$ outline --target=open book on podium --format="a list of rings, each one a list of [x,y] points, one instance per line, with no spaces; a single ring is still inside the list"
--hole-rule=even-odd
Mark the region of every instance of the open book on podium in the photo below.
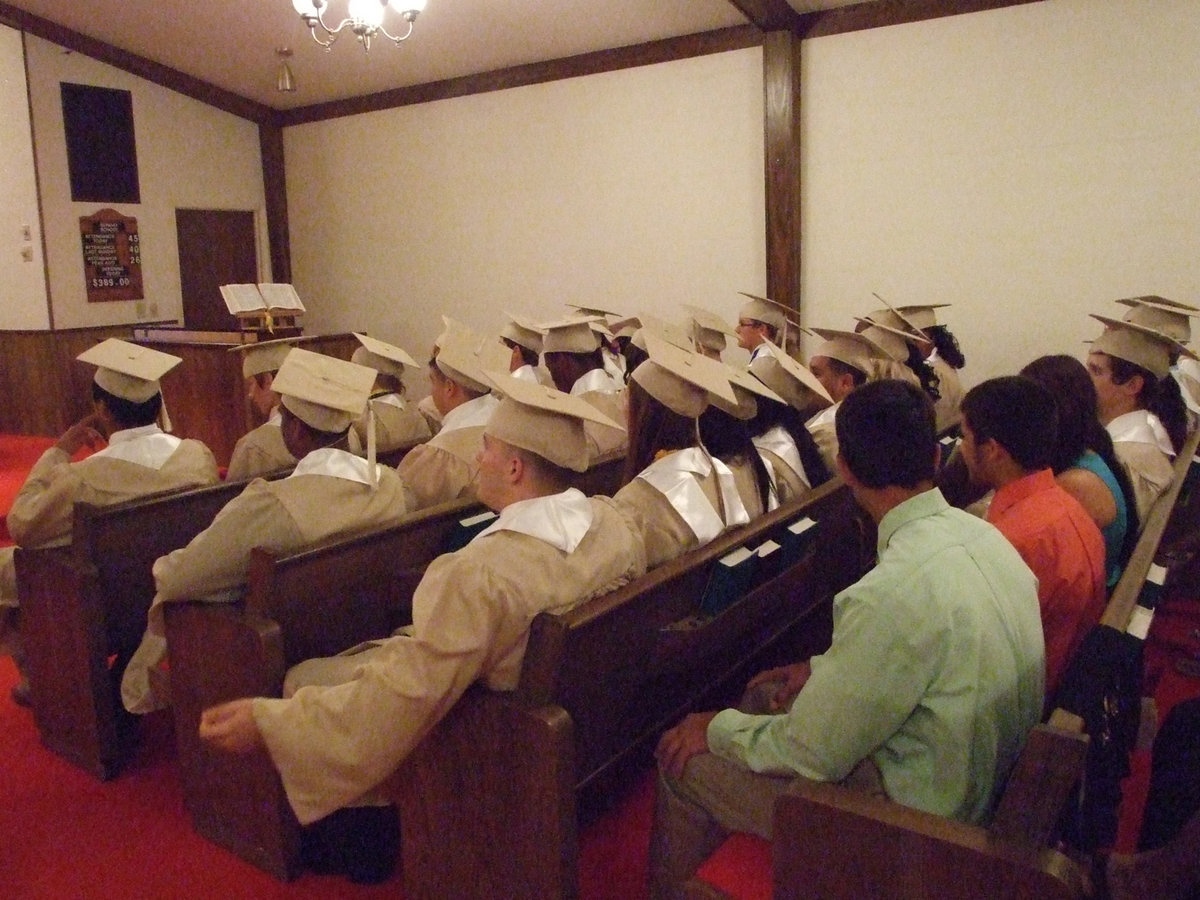
[[[220,291],[230,313],[238,319],[241,329],[274,332],[277,326],[288,328],[296,328],[296,319],[305,312],[305,308],[293,286],[287,283],[229,284],[220,286]]]

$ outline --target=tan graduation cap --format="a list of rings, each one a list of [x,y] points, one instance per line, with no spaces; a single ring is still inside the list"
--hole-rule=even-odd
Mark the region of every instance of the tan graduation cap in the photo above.
[[[399,379],[403,377],[404,367],[415,367],[417,364],[410,354],[399,347],[362,333],[353,333],[362,345],[355,350],[350,362],[370,368],[378,372]]]
[[[1196,359],[1196,355],[1170,336],[1144,326],[1096,314],[1090,314],[1094,318],[1108,326],[1101,336],[1091,343],[1091,351],[1104,353],[1131,363],[1149,371],[1158,378],[1165,378],[1169,373],[1172,355],[1176,354]]]
[[[631,377],[656,400],[679,415],[689,418],[698,417],[708,405],[710,397],[718,397],[731,406],[736,406],[737,398],[728,379],[724,364],[671,344],[656,334],[644,330],[643,334],[649,358],[636,368]]]
[[[750,373],[774,391],[785,403],[802,412],[813,412],[832,404],[832,399],[822,384],[809,369],[786,354],[773,343],[767,342],[769,352],[761,354],[750,364]]]
[[[692,340],[698,345],[719,353],[727,347],[727,336],[736,337],[736,331],[720,316],[708,310],[698,307],[684,304],[683,308],[689,314],[690,318]]]
[[[489,370],[506,370],[510,356],[509,351],[493,338],[486,339],[463,326],[451,330],[443,337],[434,365],[447,378],[472,391],[483,394],[491,391],[491,382],[484,373]]]
[[[182,361],[179,357],[111,337],[80,354],[77,360],[97,366],[94,381],[100,388],[115,396],[133,403],[145,403],[161,391],[159,379]]]
[[[837,360],[870,376],[873,370],[870,360],[888,358],[887,353],[867,335],[852,332],[814,327],[808,330],[825,341],[813,351],[809,358],[824,357]]]
[[[1200,315],[1200,309],[1192,306],[1152,295],[1119,299],[1115,302],[1131,307],[1123,317],[1124,321],[1148,327],[1164,334],[1182,343],[1189,343],[1191,335],[1190,319]]]
[[[710,403],[737,419],[746,420],[753,418],[757,413],[757,398],[760,397],[780,403],[785,403],[782,397],[747,370],[733,367],[723,363],[726,376],[732,387],[737,402],[729,404],[717,395],[709,395]]]
[[[535,454],[558,466],[578,472],[587,470],[589,458],[584,422],[588,421],[624,431],[622,426],[601,413],[580,397],[566,394],[552,387],[515,378],[506,372],[492,370],[485,373],[502,399],[490,418],[484,433],[495,439]]]
[[[593,325],[597,320],[592,316],[576,316],[548,323],[544,323],[541,327],[545,334],[542,347],[544,353],[560,352],[575,353],[590,353],[600,347],[600,339]]]
[[[288,355],[273,382],[273,389],[281,395],[281,404],[311,428],[330,433],[339,433],[346,430],[364,411],[375,380],[375,370],[361,365],[295,347]]]
[[[743,296],[748,298],[749,302],[742,306],[739,312],[739,320],[743,318],[762,322],[775,328],[779,339],[778,345],[788,347],[788,335],[789,327],[796,331],[799,331],[798,316],[796,311],[777,301],[744,292],[738,292]]]
[[[229,348],[229,352],[242,354],[242,373],[244,378],[250,378],[265,373],[278,371],[289,352],[295,345],[296,338],[281,338],[272,340],[241,344]]]
[[[538,354],[542,353],[543,345],[543,333],[540,326],[528,319],[506,312],[507,321],[500,331],[500,336],[509,340],[521,347]]]
[[[883,350],[885,354],[893,360],[899,362],[906,362],[909,355],[909,341],[917,337],[905,330],[892,327],[874,322],[868,319],[856,318],[857,323],[856,332],[865,336]]]

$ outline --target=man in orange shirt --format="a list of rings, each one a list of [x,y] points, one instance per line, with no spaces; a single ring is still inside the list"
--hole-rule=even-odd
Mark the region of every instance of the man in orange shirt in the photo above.
[[[1007,537],[1036,576],[1046,650],[1046,695],[1049,703],[1070,658],[1086,631],[1100,620],[1105,604],[1105,550],[1102,534],[1081,504],[1058,485],[1049,466],[1056,438],[1057,410],[1053,396],[1044,387],[1025,377],[1015,376],[987,380],[969,391],[962,402],[962,452],[973,482],[996,491],[986,518]]]

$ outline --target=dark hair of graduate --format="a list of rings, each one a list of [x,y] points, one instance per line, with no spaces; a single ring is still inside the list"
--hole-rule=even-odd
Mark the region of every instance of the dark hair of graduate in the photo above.
[[[918,346],[912,343],[906,343],[908,351],[908,359],[904,362],[914,373],[920,382],[922,388],[932,401],[940,400],[940,380],[932,368],[925,360]]]
[[[751,434],[747,421],[739,420],[716,406],[709,406],[699,417],[699,432],[701,442],[711,455],[728,464],[732,459],[749,463],[754,474],[762,510],[767,510],[772,482],[766,466],[751,439]]]
[[[1093,451],[1106,463],[1117,481],[1125,502],[1127,527],[1122,553],[1122,566],[1135,545],[1140,528],[1134,492],[1126,470],[1117,458],[1110,435],[1099,419],[1097,398],[1092,380],[1084,364],[1074,357],[1062,354],[1039,357],[1024,367],[1020,374],[1035,380],[1050,391],[1058,407],[1058,435],[1052,467],[1056,475],[1075,466],[1080,456],[1087,450]]]
[[[102,403],[116,422],[124,429],[141,427],[155,424],[162,406],[162,394],[157,393],[149,399],[141,403],[130,401],[112,394],[93,382],[92,387],[93,400]]]
[[[810,486],[814,489],[830,479],[831,475],[812,435],[805,426],[805,417],[792,406],[763,398],[757,398],[757,415],[748,423],[752,437],[757,437],[776,427],[782,427],[792,439],[796,445],[804,472]]]
[[[885,379],[865,384],[856,389],[841,402],[835,420],[841,458],[855,478],[868,488],[879,489],[894,486],[912,489],[934,478],[938,447],[933,406],[927,395],[913,384],[893,379]]]
[[[1156,415],[1165,429],[1176,452],[1181,449],[1186,439],[1188,428],[1187,409],[1175,379],[1169,375],[1161,379],[1146,369],[1128,361],[1108,354],[1113,383],[1124,384],[1137,374],[1143,378],[1143,386],[1138,396],[1139,406]]]
[[[654,398],[636,381],[630,380],[628,384],[628,449],[623,484],[632,481],[663,452],[684,449],[695,446],[697,439],[695,420],[681,416]]]
[[[945,325],[935,325],[924,329],[937,351],[939,357],[954,369],[962,369],[966,363],[965,357],[954,334]]]
[[[977,445],[993,439],[1003,447],[1017,464],[1029,472],[1051,467],[1056,456],[1058,415],[1057,405],[1049,390],[1033,379],[1019,375],[993,378],[980,383],[967,392],[961,404],[963,422],[973,433]]]

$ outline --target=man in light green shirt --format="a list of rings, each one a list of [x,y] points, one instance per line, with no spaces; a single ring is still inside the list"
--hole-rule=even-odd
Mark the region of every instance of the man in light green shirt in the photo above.
[[[969,822],[984,821],[1028,733],[1039,720],[1043,702],[1044,650],[1035,578],[1007,540],[993,526],[949,506],[932,483],[938,453],[932,408],[918,388],[895,381],[880,381],[860,387],[844,401],[837,414],[838,472],[879,527],[877,567],[834,599],[834,629],[831,649],[808,662],[769,671],[750,681],[767,699],[767,715],[730,710],[690,715],[662,737],[657,750],[661,773],[651,844],[651,896],[671,897],[730,830],[750,831],[770,839],[773,801],[796,776],[872,789],[901,804]]]

